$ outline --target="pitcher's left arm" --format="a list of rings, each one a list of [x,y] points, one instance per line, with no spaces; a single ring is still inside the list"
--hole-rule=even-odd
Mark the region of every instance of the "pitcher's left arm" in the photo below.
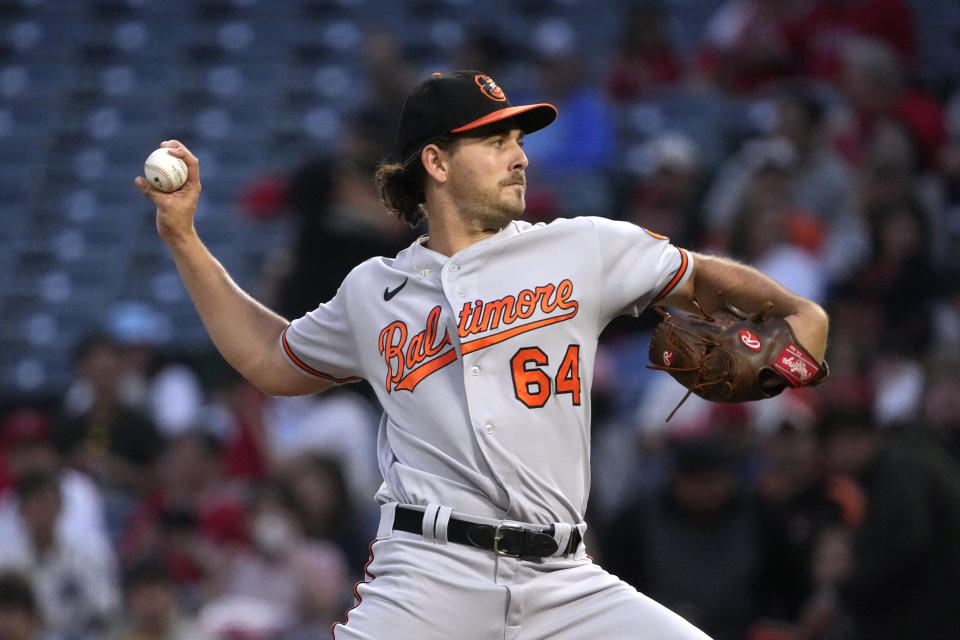
[[[770,314],[783,317],[790,325],[798,342],[819,362],[823,362],[827,344],[829,321],[827,314],[819,304],[794,293],[753,267],[728,258],[689,252],[693,259],[693,270],[689,278],[667,297],[657,303],[658,306],[671,306],[695,312],[694,300],[708,313],[721,309],[724,300],[746,312],[758,311],[768,302],[773,302]]]

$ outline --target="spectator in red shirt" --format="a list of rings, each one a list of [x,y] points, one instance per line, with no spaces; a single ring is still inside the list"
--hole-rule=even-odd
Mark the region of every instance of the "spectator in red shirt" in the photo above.
[[[879,39],[855,39],[846,44],[843,56],[843,83],[841,89],[848,102],[852,116],[847,126],[838,132],[834,142],[843,156],[854,166],[861,166],[877,133],[891,124],[903,127],[911,138],[920,168],[933,167],[947,138],[943,108],[934,98],[908,85],[905,70],[891,46]]]
[[[810,77],[830,82],[840,81],[843,71],[844,48],[851,39],[862,37],[877,38],[892,47],[902,61],[909,69],[916,59],[916,35],[914,17],[908,2],[904,0],[815,0],[784,25],[792,48],[802,62],[803,73]]]
[[[156,490],[143,495],[127,524],[119,543],[119,552],[122,562],[128,566],[145,557],[156,556],[173,577],[186,602],[199,598],[211,574],[231,552],[248,544],[244,488],[226,478],[223,445],[216,437],[202,430],[196,429],[183,432],[168,441],[158,463],[161,482]]]
[[[608,91],[614,101],[628,101],[639,97],[655,89],[676,84],[681,80],[682,69],[671,41],[662,7],[658,3],[637,2],[629,6],[624,16],[620,44],[614,57],[607,81]]]
[[[706,28],[705,39],[695,56],[697,72],[720,89],[739,93],[758,91],[795,74],[799,66],[784,27],[794,11],[795,0],[729,0],[713,15]]]

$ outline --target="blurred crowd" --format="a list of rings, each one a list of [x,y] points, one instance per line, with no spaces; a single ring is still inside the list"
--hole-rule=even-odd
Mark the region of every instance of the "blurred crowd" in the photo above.
[[[671,377],[645,368],[654,313],[615,321],[603,335],[594,382],[593,480],[587,550],[607,569],[690,619],[717,640],[955,639],[960,622],[960,91],[949,82],[923,85],[918,70],[919,30],[907,0],[726,0],[708,22],[693,51],[680,51],[670,38],[671,3],[648,0],[629,5],[605,59],[587,59],[574,28],[548,21],[520,43],[492,30],[474,29],[446,62],[449,68],[478,68],[501,82],[513,102],[552,102],[561,114],[555,125],[527,138],[529,220],[594,214],[635,222],[692,249],[729,255],[755,265],[793,290],[821,302],[831,315],[828,383],[757,403],[721,406],[691,397],[666,421],[686,392]],[[371,499],[379,483],[375,454],[379,408],[366,385],[351,385],[313,398],[266,398],[228,369],[216,354],[178,351],[175,330],[145,302],[127,301],[105,312],[103,327],[75,345],[70,389],[46,402],[10,405],[0,418],[0,638],[66,640],[300,639],[324,637],[351,605],[379,515]],[[267,260],[253,294],[290,319],[332,296],[346,272],[371,255],[393,255],[420,234],[385,215],[372,186],[373,169],[389,149],[401,100],[422,74],[388,29],[370,29],[361,56],[374,92],[337,141],[285,175],[265,175],[242,196],[237,216],[293,219],[291,238]],[[695,127],[671,127],[688,111]],[[736,119],[722,106],[737,104]]]

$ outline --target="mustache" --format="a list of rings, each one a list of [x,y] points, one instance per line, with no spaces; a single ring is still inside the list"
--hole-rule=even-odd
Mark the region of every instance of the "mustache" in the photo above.
[[[511,176],[501,181],[501,186],[520,185],[526,187],[526,178],[524,172],[516,172]]]

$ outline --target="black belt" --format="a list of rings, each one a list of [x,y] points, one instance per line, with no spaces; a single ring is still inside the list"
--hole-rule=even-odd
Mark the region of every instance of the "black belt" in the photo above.
[[[510,557],[528,557],[541,558],[554,555],[560,549],[553,535],[554,529],[553,524],[539,531],[511,524],[491,525],[474,523],[451,517],[447,529],[447,541],[468,545]],[[395,511],[393,529],[422,535],[424,512],[399,505]],[[570,538],[562,555],[572,554],[576,551],[581,541],[580,531],[575,527],[571,529]]]

